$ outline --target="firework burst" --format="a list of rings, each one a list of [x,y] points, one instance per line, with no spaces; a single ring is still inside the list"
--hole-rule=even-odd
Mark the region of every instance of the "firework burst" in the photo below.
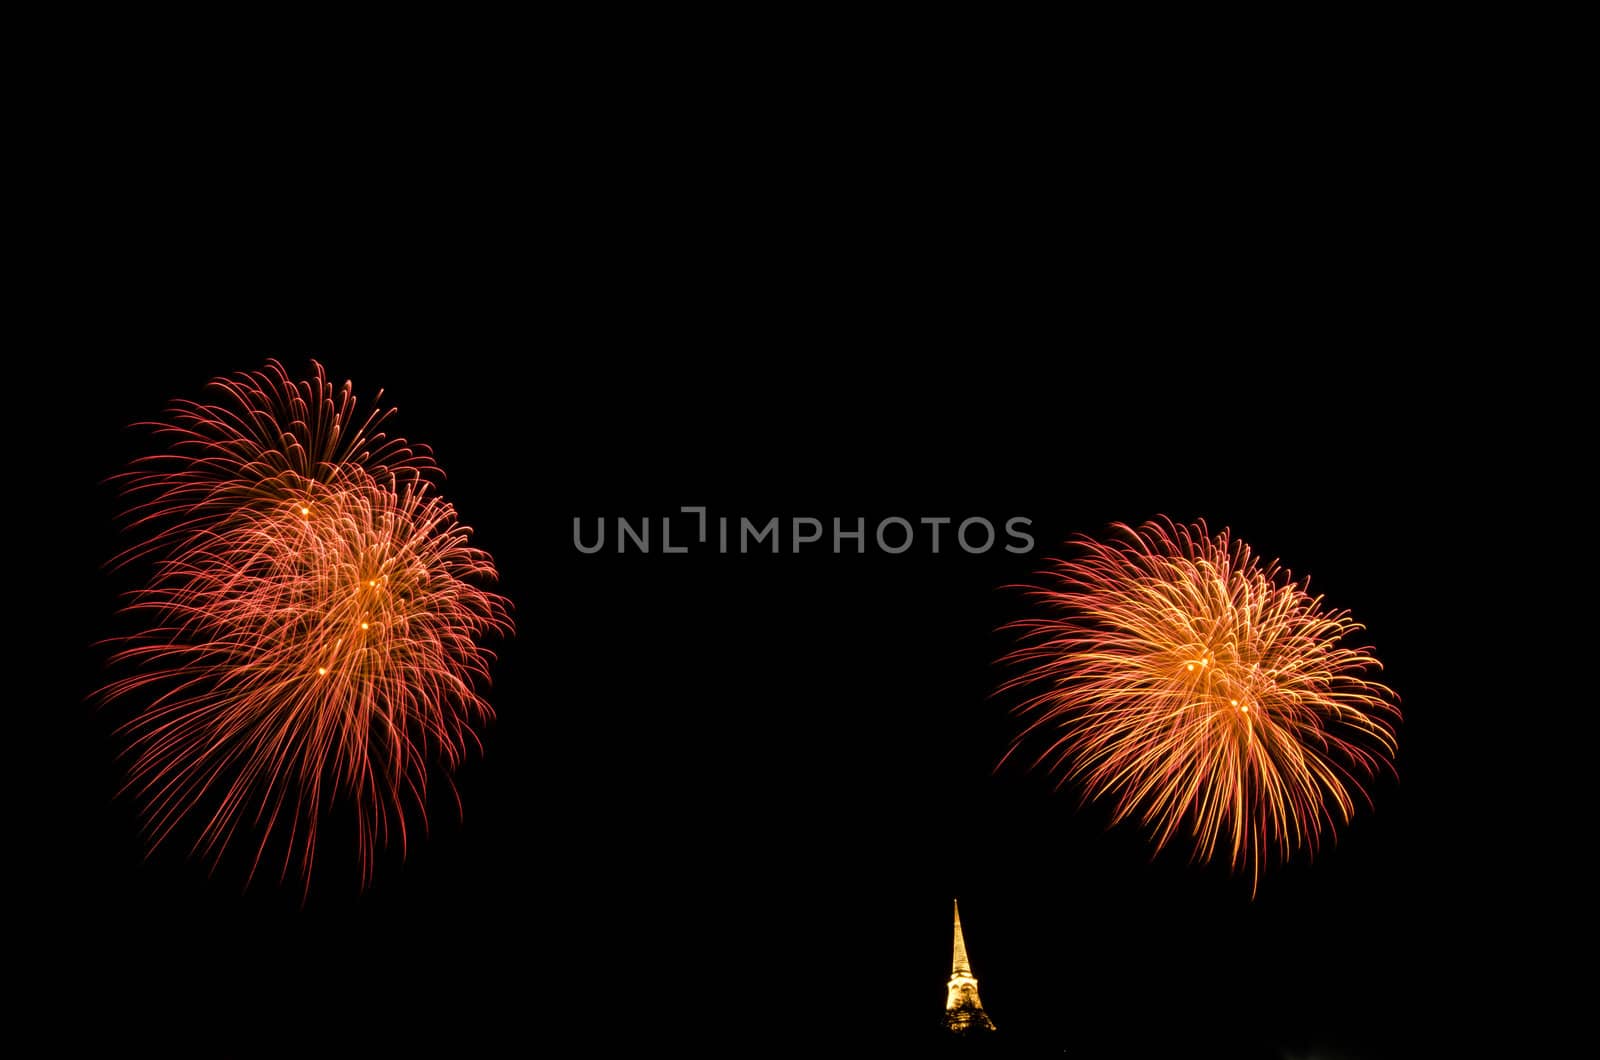
[[[1134,528],[1117,524],[1109,541],[1082,538],[1079,557],[1054,563],[1046,586],[1028,590],[1049,615],[1013,623],[1024,643],[1004,660],[1025,668],[1001,689],[1024,688],[1031,694],[1014,709],[1028,720],[1005,757],[1033,746],[1032,762],[1081,787],[1085,798],[1112,800],[1114,823],[1134,816],[1150,830],[1156,849],[1185,840],[1198,861],[1225,860],[1235,871],[1249,871],[1253,894],[1263,865],[1316,846],[1351,817],[1365,781],[1392,764],[1399,716],[1394,692],[1366,676],[1382,668],[1370,649],[1345,643],[1362,628],[1346,612],[1330,610],[1276,562],[1264,563],[1226,530],[1213,537],[1202,522],[1189,527],[1164,520]]]
[[[376,850],[392,841],[406,847],[406,805],[416,805],[425,824],[429,770],[437,763],[446,779],[478,740],[473,729],[493,716],[479,690],[487,685],[492,654],[479,644],[485,634],[511,632],[507,601],[485,588],[497,574],[488,553],[472,548],[453,508],[438,495],[431,455],[377,431],[390,412],[359,414],[349,384],[334,389],[318,364],[311,379],[297,383],[274,361],[263,371],[214,381],[210,402],[177,402],[156,431],[170,446],[121,477],[132,523],[145,536],[118,560],[151,559],[152,576],[127,604],[143,628],[122,641],[112,661],[132,671],[104,689],[105,700],[131,699],[129,789],[140,798],[152,850],[189,823],[195,830],[194,850],[216,860],[244,834],[250,834],[252,879],[275,834],[283,838],[280,881],[296,863],[308,888],[321,817],[338,803],[353,805],[362,884],[370,883]]]

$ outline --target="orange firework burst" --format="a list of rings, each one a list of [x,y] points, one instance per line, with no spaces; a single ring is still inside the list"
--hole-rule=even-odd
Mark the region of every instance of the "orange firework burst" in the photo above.
[[[1363,676],[1382,668],[1369,648],[1344,645],[1360,628],[1345,611],[1331,611],[1275,562],[1265,564],[1226,530],[1213,538],[1203,522],[1187,527],[1164,519],[1136,529],[1117,523],[1111,541],[1080,539],[1083,553],[1050,569],[1051,586],[1029,590],[1051,613],[1048,617],[1017,622],[1025,643],[1005,659],[1028,667],[1002,688],[1044,686],[1016,708],[1031,719],[1005,756],[1036,740],[1044,746],[1033,761],[1082,786],[1086,798],[1112,798],[1114,823],[1135,816],[1151,830],[1158,851],[1185,831],[1200,862],[1225,857],[1233,870],[1249,868],[1254,893],[1262,865],[1303,847],[1313,853],[1322,837],[1350,819],[1363,782],[1392,763],[1399,713],[1392,690]]]
[[[275,361],[263,371],[216,380],[211,403],[179,402],[156,432],[170,441],[170,451],[143,459],[121,479],[131,502],[130,522],[148,536],[118,559],[154,558],[150,583],[133,593],[128,609],[147,622],[142,632],[126,638],[113,660],[135,671],[104,689],[106,700],[137,695],[140,710],[128,724],[132,758],[129,786],[142,801],[152,850],[190,818],[199,826],[194,849],[218,860],[240,831],[255,831],[252,878],[274,833],[286,839],[280,881],[296,861],[308,888],[321,813],[342,799],[354,806],[362,883],[370,882],[375,851],[394,837],[404,850],[408,801],[424,812],[430,765],[442,763],[446,778],[477,740],[472,727],[493,717],[481,694],[493,656],[478,641],[489,632],[510,633],[508,602],[482,587],[496,578],[492,558],[467,544],[469,531],[435,489],[432,457],[376,430],[389,412],[359,416],[349,383],[335,389],[316,363],[312,379],[295,383]]]

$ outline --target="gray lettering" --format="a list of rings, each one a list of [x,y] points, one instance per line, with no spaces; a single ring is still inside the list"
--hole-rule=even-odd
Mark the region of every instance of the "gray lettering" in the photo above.
[[[753,535],[755,542],[759,543],[770,537],[771,541],[771,550],[775,555],[778,551],[779,540],[778,535],[778,517],[772,517],[766,524],[762,531]],[[747,553],[749,549],[749,543],[754,526],[747,517],[741,517],[741,553]]]
[[[707,508],[703,506],[680,506],[680,513],[699,513],[699,542],[703,544],[707,541]]]
[[[971,517],[962,522],[958,530],[958,537],[962,548],[970,554],[978,554],[991,549],[995,541],[995,529],[992,523],[984,517]],[[968,543],[967,536],[967,529],[974,524],[980,524],[985,528],[986,538],[982,546],[975,548]]]
[[[593,554],[597,552],[603,547],[605,539],[605,522],[603,518],[597,519],[597,540],[593,546],[586,546],[581,540],[580,528],[581,518],[576,516],[573,519],[573,541],[576,548],[584,554]]]
[[[619,516],[617,520],[618,532],[618,553],[626,552],[626,541],[631,538],[640,551],[647,553],[650,551],[649,542],[649,521],[648,517],[640,519],[640,527],[643,536],[625,519]]]
[[[1012,553],[1019,554],[1030,552],[1034,547],[1034,537],[1029,533],[1017,530],[1015,525],[1031,526],[1031,518],[1018,516],[1007,520],[1006,527],[1008,535],[1026,544],[1018,545],[1007,545],[1006,550]]]
[[[879,522],[876,533],[876,537],[879,548],[883,551],[890,554],[902,554],[910,548],[914,538],[914,530],[911,524],[904,518],[896,516],[886,518]],[[905,535],[904,542],[897,547],[892,547],[887,543],[884,532],[886,527],[892,524],[897,524],[904,529]]]
[[[663,544],[663,552],[669,554],[680,554],[689,552],[688,546],[680,546],[674,547],[670,540],[671,518],[663,516],[661,520],[663,528],[662,540]]]
[[[843,531],[841,518],[834,517],[833,521],[834,535],[834,552],[837,554],[842,552],[841,541],[845,538],[853,538],[856,543],[856,550],[859,555],[865,552],[865,518],[857,518],[856,523],[856,529],[852,531]]]
[[[792,521],[792,536],[793,540],[792,551],[798,552],[802,544],[815,542],[821,539],[823,531],[823,526],[820,520],[810,517],[795,517]],[[809,524],[815,532],[802,538],[800,529],[802,523]]]

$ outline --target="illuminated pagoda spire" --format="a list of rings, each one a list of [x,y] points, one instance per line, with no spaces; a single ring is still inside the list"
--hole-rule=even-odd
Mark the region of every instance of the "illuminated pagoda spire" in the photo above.
[[[995,1030],[994,1024],[983,1008],[977,990],[978,982],[972,973],[964,940],[957,901],[954,907],[954,934],[951,976],[947,986],[947,996],[944,1026],[957,1035]]]

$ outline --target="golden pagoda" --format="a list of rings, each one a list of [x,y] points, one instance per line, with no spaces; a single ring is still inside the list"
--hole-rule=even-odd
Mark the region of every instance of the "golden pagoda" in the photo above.
[[[978,995],[978,981],[973,975],[966,951],[957,901],[954,911],[954,933],[952,971],[947,987],[947,997],[944,1024],[951,1033],[962,1034],[995,1030],[993,1022],[984,1010]]]

